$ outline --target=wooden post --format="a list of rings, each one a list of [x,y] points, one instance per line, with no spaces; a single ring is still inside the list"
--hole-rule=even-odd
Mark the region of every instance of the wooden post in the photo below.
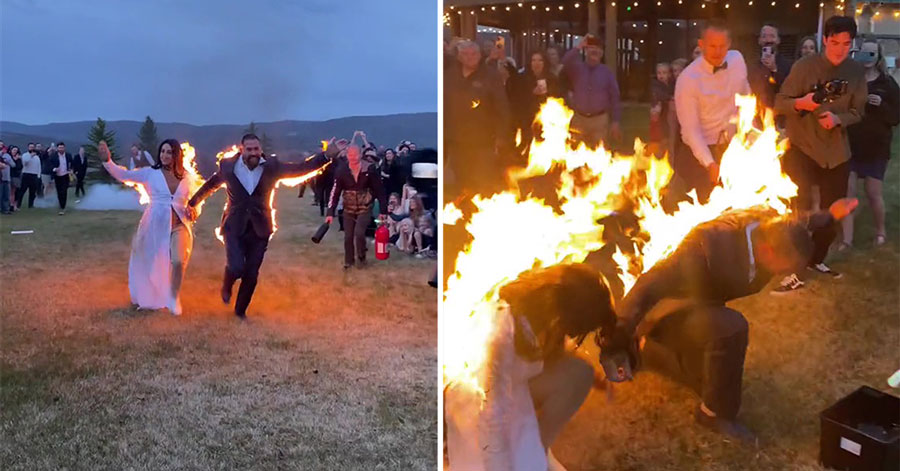
[[[593,1],[589,1],[586,5],[588,12],[588,27],[586,33],[592,34],[599,37],[600,27],[600,21],[599,6],[597,2]]]
[[[605,19],[605,53],[604,53],[606,65],[616,74],[617,52],[617,7],[614,0],[606,0]]]
[[[472,40],[476,40],[476,36],[477,14],[472,14],[468,12],[464,12],[460,17],[460,32],[462,37],[468,39]]]

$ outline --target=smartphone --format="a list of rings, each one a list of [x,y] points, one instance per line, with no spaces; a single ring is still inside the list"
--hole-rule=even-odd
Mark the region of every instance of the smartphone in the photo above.
[[[764,46],[763,45],[762,50],[763,55],[772,55],[773,53],[773,47],[771,46]]]

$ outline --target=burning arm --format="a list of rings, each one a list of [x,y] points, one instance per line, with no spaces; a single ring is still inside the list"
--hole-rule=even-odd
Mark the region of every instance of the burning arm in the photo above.
[[[330,194],[328,207],[327,210],[326,222],[330,224],[333,220],[338,202],[343,191],[343,187],[342,182],[340,178],[335,178],[333,186]]]
[[[298,163],[280,162],[280,160],[278,169],[279,179],[300,177],[315,171],[328,164],[328,159],[324,152],[316,155],[311,159]]]

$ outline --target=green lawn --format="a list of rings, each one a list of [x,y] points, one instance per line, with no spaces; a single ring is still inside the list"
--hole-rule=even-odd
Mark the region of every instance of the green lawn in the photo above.
[[[218,297],[224,261],[223,247],[213,236],[225,197],[220,192],[209,201],[197,227],[197,236],[184,287],[184,315],[175,318],[165,311],[139,312],[129,308],[127,270],[130,241],[141,213],[129,211],[73,211],[61,218],[52,209],[33,209],[0,218],[2,293],[0,297],[0,428],[0,469],[432,469],[436,467],[436,291],[426,285],[435,263],[395,253],[386,263],[373,260],[367,270],[342,271],[342,234],[333,229],[319,246],[308,240],[321,221],[308,199],[297,200],[295,189],[281,189],[277,201],[280,229],[270,243],[247,323],[240,323]],[[16,229],[34,229],[34,235],[9,235]]]

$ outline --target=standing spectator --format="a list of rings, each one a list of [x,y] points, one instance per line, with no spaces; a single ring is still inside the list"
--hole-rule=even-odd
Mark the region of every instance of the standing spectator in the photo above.
[[[139,144],[135,143],[131,146],[131,155],[129,158],[129,170],[145,167],[149,167],[155,164],[146,152],[141,150]]]
[[[35,199],[39,195],[42,184],[41,180],[42,168],[42,161],[34,143],[29,143],[28,148],[28,152],[22,156],[23,167],[22,176],[22,184],[16,197],[17,201],[22,202],[26,189],[29,193],[28,204],[28,208],[33,208]]]
[[[679,58],[672,61],[671,64],[672,77],[673,83],[676,81],[689,62],[687,59]]]
[[[10,156],[5,150],[0,150],[0,213],[5,214],[11,214],[11,199],[10,195],[11,175],[11,169],[15,164]]]
[[[785,114],[787,134],[791,144],[782,160],[785,171],[798,186],[798,195],[795,204],[797,211],[811,209],[811,187],[818,184],[821,206],[826,207],[846,195],[849,176],[850,145],[848,141],[846,127],[860,122],[867,102],[867,85],[863,67],[848,57],[858,27],[852,17],[834,16],[826,21],[823,28],[824,45],[822,54],[809,55],[795,63],[776,98],[776,112]],[[813,234],[814,249],[807,267],[816,272],[838,278],[842,275],[824,264],[829,248],[837,233],[835,224],[817,229]],[[847,92],[830,103],[821,104],[814,101],[813,87],[819,82],[838,78],[848,81]],[[787,293],[801,288],[805,285],[794,273],[784,278],[774,294]]]
[[[778,53],[778,47],[780,43],[780,36],[777,27],[771,24],[766,24],[761,28],[758,39],[758,43],[761,49],[760,60],[748,63],[748,78],[751,90],[761,105],[767,108],[774,108],[775,95],[779,90],[790,70],[791,64],[789,60]]]
[[[76,198],[85,195],[84,182],[86,176],[88,164],[87,158],[84,147],[80,145],[78,154],[74,157],[73,162],[74,172],[76,179],[76,185],[75,194]]]
[[[818,53],[817,43],[815,37],[810,35],[804,37],[799,41],[797,49],[795,56],[795,60],[798,60],[809,55]]]
[[[515,105],[515,124],[521,131],[521,139],[520,150],[527,149],[530,145],[533,135],[533,123],[541,105],[549,98],[561,96],[557,77],[549,70],[549,60],[545,54],[539,51],[531,54],[530,60],[524,71],[516,77],[511,103]]]
[[[617,140],[621,138],[620,122],[621,112],[619,89],[615,75],[607,66],[601,63],[603,55],[603,45],[599,39],[592,35],[586,35],[579,43],[577,47],[567,52],[563,57],[564,71],[573,93],[572,104],[575,114],[571,122],[571,127],[576,134],[577,140],[586,142],[589,147],[595,147],[611,138]],[[584,51],[584,59],[579,55]]]
[[[374,199],[378,200],[381,214],[380,219],[386,221],[387,203],[380,177],[373,165],[365,163],[361,158],[361,149],[354,144],[355,137],[363,134],[358,130],[354,135],[347,150],[347,163],[336,168],[334,184],[331,194],[326,222],[330,224],[333,220],[339,199],[343,197],[344,243],[345,256],[344,263],[344,270],[354,266],[354,254],[361,269],[366,263],[366,245],[365,232],[370,220]]]
[[[19,189],[22,185],[22,172],[24,165],[22,161],[22,157],[18,146],[12,146],[8,149],[13,162],[13,166],[11,169],[11,185],[10,192],[13,211],[18,211],[19,207],[18,193]]]
[[[668,151],[669,123],[670,110],[674,95],[674,87],[671,76],[671,66],[667,63],[658,63],[656,67],[656,74],[651,83],[651,102],[650,113],[649,144],[650,152],[658,157],[662,157],[663,153]]]
[[[674,86],[684,69],[689,63],[687,59],[683,58],[679,58],[671,61],[671,67],[673,91],[673,97],[670,103],[668,117],[668,126],[669,124],[668,134],[669,150],[668,148],[670,165],[674,162],[674,157],[675,151],[681,141],[681,128],[678,121],[674,96]]]
[[[480,191],[490,189],[500,181],[497,155],[508,146],[510,117],[508,99],[496,70],[481,64],[479,47],[474,42],[464,41],[458,45],[458,65],[445,70],[444,89],[444,154],[447,167],[445,184]],[[403,146],[397,154],[404,154]]]
[[[559,49],[555,46],[552,45],[547,48],[546,52],[545,57],[547,61],[547,66],[548,72],[559,78],[563,70],[563,65],[560,58],[560,54]]]
[[[35,151],[41,162],[40,182],[38,194],[39,197],[43,198],[45,194],[45,191],[49,186],[51,179],[50,177],[49,158],[48,152],[43,149],[43,145],[40,143],[36,143],[35,147]]]
[[[58,215],[65,215],[67,200],[67,194],[70,183],[71,176],[74,171],[73,164],[73,160],[70,154],[65,151],[65,144],[61,142],[57,144],[56,151],[49,158],[49,164],[54,180],[60,209]]]
[[[678,121],[681,127],[681,140],[676,145],[674,170],[686,184],[686,190],[696,189],[699,202],[706,203],[719,177],[719,162],[728,144],[736,131],[734,120],[738,112],[735,102],[735,94],[749,94],[746,65],[740,51],[730,50],[731,42],[730,32],[723,21],[712,20],[707,23],[698,42],[702,52],[702,57],[690,63],[679,77],[675,89],[675,103]]]
[[[875,246],[883,245],[886,240],[884,205],[882,190],[884,177],[891,151],[892,127],[900,124],[900,91],[896,82],[886,71],[882,46],[875,40],[866,40],[854,58],[864,66],[868,92],[864,115],[862,121],[847,128],[851,150],[849,183],[847,197],[855,197],[857,180],[864,179],[865,188],[869,203],[872,209],[876,228]],[[850,248],[853,242],[854,214],[843,220],[843,241],[840,248]]]

